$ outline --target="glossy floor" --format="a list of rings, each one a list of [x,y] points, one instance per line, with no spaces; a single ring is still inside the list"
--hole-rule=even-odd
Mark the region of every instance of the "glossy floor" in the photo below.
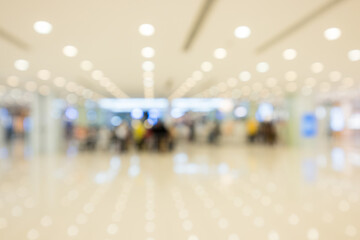
[[[318,149],[295,149],[283,147],[247,146],[226,145],[211,147],[204,145],[180,146],[175,152],[160,154],[146,152],[142,153],[131,152],[120,155],[105,152],[83,153],[69,151],[67,156],[33,158],[13,157],[3,157],[0,162],[0,240],[36,239],[57,240],[71,239],[102,240],[122,239],[147,240],[221,240],[237,240],[258,239],[279,240],[286,239],[299,240],[307,239],[311,240],[322,239],[331,240],[360,239],[360,153],[353,149],[330,147]]]

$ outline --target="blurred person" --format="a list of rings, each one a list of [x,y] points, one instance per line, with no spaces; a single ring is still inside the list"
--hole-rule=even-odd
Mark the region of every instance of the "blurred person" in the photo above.
[[[221,135],[220,125],[219,122],[215,122],[211,128],[208,138],[209,143],[216,144],[218,143],[220,135]]]
[[[144,146],[145,137],[146,133],[147,132],[145,127],[143,123],[139,120],[134,123],[133,132],[133,138],[135,142],[137,149],[142,150]]]
[[[170,125],[169,129],[168,133],[169,132],[168,143],[169,145],[168,147],[171,152],[174,149],[176,137],[177,135],[177,133],[175,125]]]
[[[124,152],[128,150],[128,141],[130,134],[129,127],[127,122],[124,122],[118,126],[115,132],[117,139],[118,139],[119,147],[120,152]]]
[[[105,127],[101,127],[98,134],[99,139],[98,140],[98,148],[102,150],[107,150],[110,144],[111,138],[111,133],[109,129]]]
[[[159,121],[153,126],[152,130],[154,138],[154,148],[158,151],[163,151],[165,148],[166,143],[168,135],[168,131],[165,126],[161,120],[157,120]]]
[[[254,143],[258,134],[258,123],[254,118],[250,118],[246,123],[246,125],[247,139],[249,143]]]
[[[195,132],[196,134],[195,127],[195,121],[191,120],[190,120],[188,124],[189,132],[189,134],[188,138],[190,142],[196,141],[195,140],[196,135]]]
[[[270,122],[264,122],[264,141],[267,145],[268,144],[272,145],[276,143],[277,137],[276,131],[273,122],[268,121]]]
[[[89,150],[95,150],[98,136],[98,132],[97,128],[93,127],[90,127],[87,132],[86,143],[86,149]]]

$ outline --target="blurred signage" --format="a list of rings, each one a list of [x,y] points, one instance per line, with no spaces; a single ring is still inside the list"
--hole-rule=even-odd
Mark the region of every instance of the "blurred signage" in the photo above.
[[[316,136],[317,132],[317,122],[316,117],[314,114],[310,113],[307,113],[303,115],[301,123],[301,130],[302,136],[309,138]]]

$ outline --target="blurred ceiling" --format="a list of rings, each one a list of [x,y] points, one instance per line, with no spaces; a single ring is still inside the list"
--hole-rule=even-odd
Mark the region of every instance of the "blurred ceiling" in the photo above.
[[[31,1],[15,0],[10,1],[0,0],[0,76],[2,85],[7,85],[8,76],[19,76],[21,88],[29,81],[36,81],[38,86],[46,85],[55,91],[64,91],[53,85],[53,78],[61,77],[105,97],[144,97],[143,62],[149,60],[155,62],[153,97],[168,97],[197,96],[204,97],[219,96],[238,97],[244,93],[249,97],[254,90],[259,95],[271,96],[274,92],[280,96],[286,91],[312,94],[304,89],[310,76],[316,80],[313,93],[317,87],[327,92],[344,87],[353,88],[359,84],[360,68],[360,61],[349,61],[348,52],[354,49],[360,49],[360,30],[358,26],[360,22],[360,1],[356,0],[275,0],[271,1],[265,0],[252,1],[246,0],[184,0],[180,1],[140,0],[79,0],[75,1],[63,0],[35,0]],[[107,78],[113,83],[108,90],[92,77],[91,71],[83,71],[79,66],[84,59],[93,62],[93,70],[101,70]],[[49,35],[42,35],[35,32],[33,26],[39,20],[47,21],[54,27]],[[332,41],[325,40],[324,30],[335,27],[339,28],[342,34],[339,39]],[[205,60],[213,64],[212,71],[200,74],[199,80],[189,79],[195,71],[201,70],[201,65]],[[239,39],[234,36],[234,29],[239,26],[248,26],[251,30],[250,38]],[[138,30],[140,25],[145,23],[152,24],[155,28],[155,34],[151,36],[142,36]],[[30,69],[22,72],[14,69],[14,62],[18,59],[26,59],[30,64]],[[78,50],[78,54],[71,58],[64,56],[63,49],[67,45],[74,45]],[[156,53],[153,59],[146,59],[140,54],[143,47],[153,47]],[[283,59],[283,52],[287,49],[296,49],[297,57],[290,61]],[[51,78],[45,81],[38,79],[37,74],[42,68],[51,71]],[[228,52],[225,59],[214,59],[214,51],[218,48],[224,48]],[[256,71],[256,67],[259,62],[267,62],[270,68],[267,72],[261,73]],[[311,72],[311,65],[315,62],[321,62],[325,69],[320,73]],[[245,83],[238,78],[241,71],[251,72],[251,79]],[[334,76],[333,70],[341,73],[341,79],[330,81],[329,74]],[[269,87],[267,82],[269,78],[277,78],[277,85]],[[285,74],[290,71],[296,72],[297,79],[293,81],[286,80],[295,73]],[[115,86],[118,91],[108,91]]]

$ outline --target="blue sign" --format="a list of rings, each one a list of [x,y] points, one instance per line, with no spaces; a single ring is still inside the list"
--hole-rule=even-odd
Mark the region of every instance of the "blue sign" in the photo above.
[[[314,114],[310,113],[307,113],[303,115],[301,123],[301,130],[302,136],[309,138],[316,136],[317,132],[317,122],[316,117]]]

